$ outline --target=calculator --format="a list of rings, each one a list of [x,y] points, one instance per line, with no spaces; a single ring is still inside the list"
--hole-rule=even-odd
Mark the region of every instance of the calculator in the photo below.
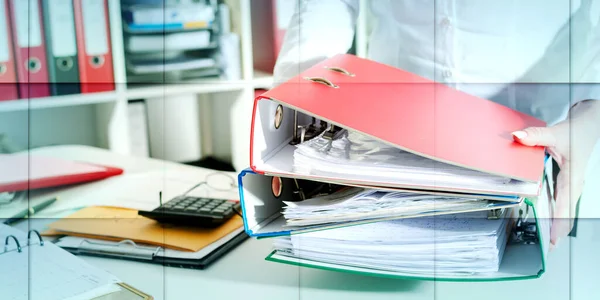
[[[216,226],[223,223],[229,219],[240,210],[238,201],[186,196],[179,196],[166,202],[161,206],[151,211],[139,211],[138,215],[150,218],[162,223],[178,224],[192,226],[211,227]]]

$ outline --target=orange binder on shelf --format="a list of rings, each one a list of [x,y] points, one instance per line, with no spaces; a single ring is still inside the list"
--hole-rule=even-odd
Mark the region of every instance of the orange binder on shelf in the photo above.
[[[40,156],[29,154],[0,154],[0,166],[4,169],[0,173],[0,193],[5,192],[12,192],[55,187],[95,181],[122,174],[123,170],[119,168],[104,166],[49,157]]]
[[[539,194],[544,167],[545,149],[541,147],[528,147],[514,141],[511,132],[532,126],[545,126],[544,122],[486,99],[476,97],[402,70],[351,55],[345,54],[335,56],[316,65],[297,76],[257,97],[254,106],[251,130],[250,163],[254,172],[261,174],[371,187],[382,187],[504,195],[535,196]],[[449,164],[470,171],[477,171],[507,179],[508,183],[485,186],[474,184],[449,185],[430,180],[414,180],[398,181],[337,174],[318,175],[298,173],[293,167],[295,145],[294,140],[298,138],[298,126],[310,124],[313,117],[327,124],[327,130],[345,129],[360,133],[377,141],[431,160],[435,163]]]
[[[16,74],[14,63],[14,58],[11,34],[11,26],[9,18],[7,0],[0,0],[0,101],[5,100],[13,100],[18,98]]]
[[[41,0],[9,0],[10,15],[12,23],[14,52],[15,57],[19,98],[34,98],[50,96],[47,59],[46,56],[46,45],[44,35],[44,28],[42,20]]]
[[[107,0],[92,1],[80,0],[74,0],[75,17],[80,77],[82,93],[91,93],[96,92],[111,91],[115,89],[111,46],[110,37],[110,31]]]

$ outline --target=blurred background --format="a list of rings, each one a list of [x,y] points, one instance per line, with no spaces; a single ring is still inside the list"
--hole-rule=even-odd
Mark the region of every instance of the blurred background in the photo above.
[[[11,153],[39,147],[61,145],[86,145],[108,149],[121,154],[150,157],[224,170],[240,171],[249,165],[248,153],[251,111],[254,97],[273,86],[272,71],[288,25],[298,2],[293,0],[97,0],[96,12],[104,10],[104,14],[76,14],[76,24],[88,22],[107,22],[106,31],[77,30],[77,45],[81,47],[81,38],[86,40],[85,47],[94,49],[79,50],[78,79],[89,86],[67,90],[54,90],[38,93],[33,85],[26,91],[0,96],[0,153]],[[350,53],[365,57],[367,47],[368,15],[360,16],[355,43]],[[59,33],[44,32],[38,34],[45,38],[47,48],[67,44]],[[31,59],[15,56],[15,65],[22,64],[34,69],[36,62]],[[7,36],[16,52],[21,46],[15,34]],[[30,7],[36,0],[17,1],[32,13]],[[68,65],[69,59],[57,62],[56,74],[60,76],[61,64]],[[41,6],[38,13],[45,14],[48,8]],[[35,39],[33,30],[28,39]]]

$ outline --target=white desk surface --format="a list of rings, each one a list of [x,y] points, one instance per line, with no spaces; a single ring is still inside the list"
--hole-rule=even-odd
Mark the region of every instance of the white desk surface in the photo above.
[[[136,262],[81,256],[87,261],[112,273],[131,285],[152,295],[157,299],[242,299],[246,300],[255,299],[397,299],[408,300],[483,299],[487,300],[528,299],[560,300],[565,299],[587,300],[600,299],[600,219],[580,220],[578,238],[562,241],[557,250],[550,253],[546,272],[541,279],[516,281],[477,283],[467,283],[394,280],[303,268],[265,261],[264,257],[271,251],[271,241],[249,239],[205,270],[190,270]],[[79,146],[60,146],[36,150],[33,153],[122,167],[128,173],[163,170],[201,179],[212,171],[153,159],[126,157],[95,148]],[[94,190],[84,186],[60,191],[61,202],[75,201],[85,191]],[[34,219],[29,225],[35,227]]]

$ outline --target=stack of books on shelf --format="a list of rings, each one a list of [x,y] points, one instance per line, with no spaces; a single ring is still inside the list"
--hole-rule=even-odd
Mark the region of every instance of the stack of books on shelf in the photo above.
[[[239,183],[246,232],[252,237],[273,238],[273,250],[266,258],[271,261],[307,267],[379,276],[428,280],[481,281],[538,278],[544,273],[549,243],[552,174],[548,172],[550,162],[543,147],[527,147],[513,140],[511,132],[532,126],[545,126],[544,122],[493,102],[469,95],[402,70],[346,54],[327,59],[286,82],[258,96],[254,105],[250,151],[251,168],[240,172]]]

